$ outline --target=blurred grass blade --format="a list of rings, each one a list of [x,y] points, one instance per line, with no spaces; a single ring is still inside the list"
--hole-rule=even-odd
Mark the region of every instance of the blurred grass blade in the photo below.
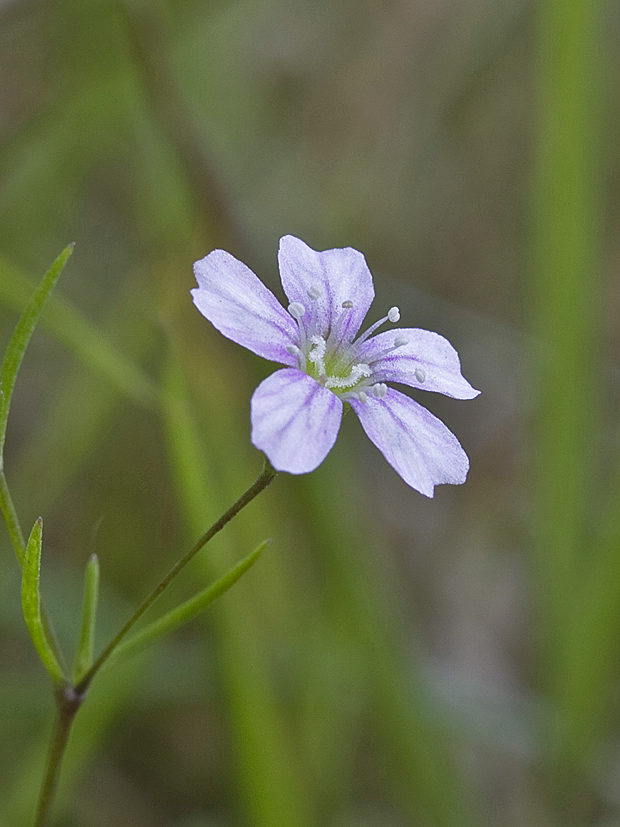
[[[3,453],[9,409],[15,382],[24,353],[47,300],[75,246],[71,244],[64,249],[54,262],[43,278],[23,312],[7,348],[0,370],[0,468],[3,468]]]
[[[547,0],[539,6],[539,131],[534,183],[533,226],[534,278],[532,284],[532,311],[539,339],[546,349],[537,366],[540,404],[534,453],[536,459],[535,502],[537,567],[534,579],[542,610],[543,680],[558,713],[556,726],[548,732],[547,752],[557,773],[560,808],[570,810],[577,777],[597,736],[595,721],[604,719],[605,670],[599,670],[599,640],[588,635],[597,629],[586,622],[598,614],[603,593],[589,583],[593,575],[601,586],[605,581],[591,543],[592,507],[600,502],[592,486],[601,408],[598,300],[600,293],[604,161],[603,144],[606,113],[604,4],[582,0]],[[593,604],[586,614],[579,613],[585,591]],[[610,557],[609,577],[617,576],[615,561]]]
[[[42,537],[42,519],[38,518],[34,525],[27,543],[22,578],[21,598],[23,614],[34,645],[46,669],[56,684],[62,683],[64,679],[63,671],[49,642],[43,623],[41,613],[40,584],[40,572]]]
[[[239,579],[258,559],[271,542],[271,539],[265,541],[224,575],[214,583],[146,627],[140,632],[119,646],[109,660],[109,665],[125,659],[147,647],[161,638],[189,622],[206,609],[211,603],[234,585]]]
[[[304,479],[305,503],[310,512],[318,546],[326,555],[326,568],[333,580],[329,588],[337,596],[338,608],[347,619],[353,644],[359,648],[376,714],[374,725],[383,742],[386,756],[386,771],[390,771],[393,799],[408,817],[407,823],[430,825],[434,827],[479,827],[487,822],[475,793],[472,795],[453,753],[452,734],[447,728],[414,654],[403,654],[414,647],[403,642],[393,611],[394,604],[387,591],[388,583],[383,574],[380,551],[373,551],[378,541],[371,541],[355,527],[362,524],[348,499],[353,470],[347,469],[344,459],[328,474],[318,471]],[[351,522],[342,522],[340,515],[349,512]]]
[[[86,568],[82,620],[80,637],[73,665],[73,681],[77,684],[92,665],[97,610],[99,593],[100,568],[97,556],[93,554],[89,560]]]
[[[149,377],[119,349],[118,343],[102,332],[64,297],[56,295],[51,298],[45,317],[44,325],[84,364],[103,377],[135,403],[141,405],[153,405],[157,398],[157,388]],[[0,302],[20,312],[24,304],[24,297],[32,293],[32,284],[28,276],[0,254]]]
[[[244,809],[244,822],[255,827],[273,827],[280,824],[289,827],[309,827],[317,822],[313,815],[307,780],[299,765],[299,754],[291,749],[288,734],[278,703],[278,693],[261,633],[254,592],[249,592],[241,580],[234,601],[218,601],[212,613],[217,635],[218,656],[222,669],[222,682],[228,694],[236,748],[237,771],[234,782]],[[186,514],[191,536],[203,531],[206,508],[220,513],[226,505],[219,500],[221,490],[214,477],[213,451],[220,450],[223,462],[231,464],[231,447],[236,440],[231,416],[222,418],[222,429],[213,434],[210,442],[211,452],[205,450],[181,365],[171,356],[162,390],[163,410],[172,465],[178,486],[180,503]],[[219,545],[225,553],[234,553],[233,537],[248,516],[244,514],[219,536]],[[200,561],[209,574],[212,563],[206,554]],[[218,403],[211,394],[215,412]]]
[[[587,0],[573,0],[569,3],[547,0],[540,7],[539,131],[534,186],[534,266],[532,310],[539,337],[547,349],[537,363],[540,404],[536,451],[536,507],[538,543],[541,555],[539,584],[548,614],[548,635],[563,634],[572,615],[575,590],[581,587],[586,518],[589,514],[594,453],[592,440],[599,411],[596,298],[599,290],[600,255],[602,134],[601,5]],[[548,652],[549,677],[561,687],[563,678],[555,658],[571,655],[558,649]]]

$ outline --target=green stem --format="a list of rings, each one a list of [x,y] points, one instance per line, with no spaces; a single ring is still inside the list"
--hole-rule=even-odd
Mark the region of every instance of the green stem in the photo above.
[[[92,680],[125,636],[176,576],[205,545],[234,517],[262,491],[268,486],[278,473],[265,458],[264,467],[259,477],[235,503],[224,513],[177,563],[143,601],[138,608],[76,686],[64,684],[56,690],[57,714],[56,723],[48,756],[46,773],[41,791],[34,827],[44,827],[50,812],[64,755],[67,745],[72,724]],[[4,477],[1,473],[0,488]]]
[[[263,490],[269,485],[278,473],[271,465],[266,458],[264,466],[259,477],[247,490],[207,531],[194,545],[173,567],[168,573],[143,601],[134,614],[125,624],[96,660],[81,681],[76,685],[75,690],[80,697],[84,695],[93,679],[121,641],[177,575],[212,538],[233,518]]]
[[[8,486],[3,467],[0,470],[0,509],[4,517],[10,537],[13,546],[20,566],[22,566],[25,555],[26,544],[24,537]]]
[[[57,714],[55,727],[48,756],[47,768],[39,800],[34,827],[43,827],[47,821],[53,800],[65,751],[73,721],[83,699],[72,687],[64,685],[56,691]]]

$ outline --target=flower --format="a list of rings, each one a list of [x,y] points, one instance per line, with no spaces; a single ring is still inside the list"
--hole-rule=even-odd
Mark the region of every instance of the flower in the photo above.
[[[286,366],[267,377],[256,389],[251,400],[252,444],[265,453],[275,469],[294,474],[308,473],[319,466],[335,443],[346,402],[354,409],[366,433],[406,483],[431,498],[435,484],[465,482],[470,462],[458,441],[446,426],[417,402],[385,383],[394,382],[468,400],[479,394],[462,376],[458,354],[446,339],[436,333],[414,328],[402,328],[373,335],[381,324],[399,322],[400,314],[396,306],[361,335],[357,335],[374,297],[373,279],[362,253],[350,248],[316,251],[289,234],[280,240],[278,259],[283,289],[290,303],[286,310],[248,267],[224,250],[215,250],[193,265],[198,287],[191,291],[196,307],[223,335],[266,359]]]

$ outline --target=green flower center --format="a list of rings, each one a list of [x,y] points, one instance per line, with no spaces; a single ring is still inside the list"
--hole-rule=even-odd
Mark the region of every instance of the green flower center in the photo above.
[[[319,384],[335,392],[342,391],[350,391],[373,374],[370,366],[364,363],[356,363],[351,360],[348,353],[343,352],[328,353],[326,340],[318,334],[312,336],[309,341],[311,346],[307,354],[306,372],[314,377]]]

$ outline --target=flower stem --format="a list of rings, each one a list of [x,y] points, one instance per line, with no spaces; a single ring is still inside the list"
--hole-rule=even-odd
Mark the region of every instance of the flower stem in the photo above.
[[[64,685],[56,691],[57,716],[55,726],[49,751],[46,772],[40,795],[34,827],[44,827],[50,812],[64,755],[73,721],[83,699],[71,686]]]
[[[142,602],[134,614],[125,624],[96,660],[86,674],[74,688],[79,697],[84,695],[95,676],[121,641],[176,576],[211,539],[234,517],[262,491],[268,486],[278,473],[265,457],[265,464],[259,477],[233,505],[210,527],[194,545],[172,568],[167,574]]]
[[[55,727],[48,756],[47,768],[40,796],[34,827],[44,827],[51,807],[72,724],[92,680],[124,637],[176,576],[205,545],[234,517],[262,491],[268,486],[278,473],[265,457],[265,464],[259,477],[235,503],[223,514],[176,564],[143,601],[134,614],[100,655],[86,674],[77,685],[64,684],[56,690],[57,713]]]

